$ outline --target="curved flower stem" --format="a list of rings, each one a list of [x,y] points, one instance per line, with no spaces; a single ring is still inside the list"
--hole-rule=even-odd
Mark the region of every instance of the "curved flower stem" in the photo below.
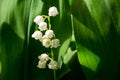
[[[51,16],[46,17],[48,18],[48,21],[49,29],[51,29],[50,17]]]
[[[56,75],[56,70],[54,68],[53,71],[54,80],[57,80]],[[54,54],[52,49],[51,48],[51,54],[53,60],[54,58]]]
[[[47,19],[48,19],[48,25],[49,29],[48,27],[49,31],[51,28],[50,17],[51,16],[42,15],[44,18],[45,16],[44,20]]]

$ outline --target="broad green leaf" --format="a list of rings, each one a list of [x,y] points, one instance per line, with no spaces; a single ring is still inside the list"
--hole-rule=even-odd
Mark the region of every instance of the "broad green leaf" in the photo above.
[[[6,23],[3,23],[1,31],[1,38],[0,42],[1,40],[0,44],[1,54],[0,53],[1,58],[0,58],[2,70],[0,71],[2,71],[1,74],[1,79],[3,80],[7,79],[12,80],[19,80],[23,79],[23,75],[19,75],[21,74],[21,68],[23,68],[22,63],[23,65],[24,60],[23,62],[24,55],[23,57],[24,54],[22,53],[23,51],[24,40],[14,32],[11,28],[11,26]]]
[[[86,48],[80,45],[79,46],[80,50],[81,49],[78,54],[78,57],[81,65],[86,67],[87,68],[91,69],[93,72],[96,72],[98,65],[100,61],[100,58],[92,52]]]
[[[59,18],[57,19],[53,19],[55,20],[51,22],[54,22],[53,26],[53,30],[55,30],[56,36],[61,40],[61,44],[67,39],[71,37],[72,33],[71,17],[69,12],[70,8],[69,10],[69,4],[67,0],[59,0],[59,16],[58,14]],[[58,21],[55,21],[56,20]]]
[[[19,4],[18,1],[19,0],[11,0],[13,1],[5,0],[0,0],[0,54],[1,70],[1,80],[9,79],[10,80],[18,80],[23,79],[23,75],[19,75],[21,74],[21,68],[23,68],[23,66],[22,66],[24,61],[23,60],[24,57],[22,51],[23,53],[23,48],[25,36],[25,27],[23,25],[23,16],[22,18],[23,13],[21,12],[23,7],[24,6],[21,6],[22,1],[19,1]],[[14,72],[14,74],[10,74],[12,73]]]
[[[77,43],[77,47],[79,51],[78,56],[80,63],[82,66],[82,68],[86,76],[87,80],[108,80],[116,79],[118,78],[118,74],[120,73],[118,65],[119,67],[120,65],[120,51],[119,47],[120,43],[120,34],[119,30],[120,30],[119,24],[120,20],[119,18],[120,10],[118,10],[120,6],[118,5],[120,2],[116,0],[103,0],[99,1],[95,0],[76,0],[75,2],[74,0],[71,8],[74,19],[74,23],[73,21],[74,26],[75,38]],[[99,2],[99,6],[98,4]]]
[[[0,31],[2,27],[3,22],[4,23],[5,22],[12,25],[12,27],[11,28],[15,31],[17,35],[24,39],[25,35],[24,34],[24,28],[22,20],[23,19],[21,15],[22,15],[22,12],[20,12],[21,5],[20,7],[21,3],[20,1],[19,4],[17,4],[18,0],[11,0],[13,1],[5,0],[1,0],[0,3],[0,19],[1,17],[0,22]]]

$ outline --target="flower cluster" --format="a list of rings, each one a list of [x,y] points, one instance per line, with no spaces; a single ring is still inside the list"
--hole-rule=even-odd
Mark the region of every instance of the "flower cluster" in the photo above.
[[[37,30],[32,34],[32,38],[33,38],[40,41],[41,43],[42,41],[42,45],[47,48],[50,48],[48,47],[52,48],[56,48],[60,46],[60,40],[55,38],[55,35],[53,30],[51,30],[50,17],[51,16],[55,16],[59,13],[58,12],[56,7],[53,7],[49,8],[49,14],[48,12],[49,16],[44,15],[42,16],[38,15],[40,16],[35,17],[34,22],[39,26],[38,29],[39,30]],[[49,24],[46,23],[45,20],[48,19],[48,22]],[[43,34],[44,32],[44,36]]]
[[[42,44],[44,47],[49,48],[56,48],[60,46],[60,40],[56,38],[55,39],[55,34],[53,30],[51,29],[50,18],[50,17],[54,17],[54,16],[58,15],[58,11],[56,7],[52,6],[54,7],[50,7],[48,12],[48,16],[46,15],[39,15],[35,17],[34,21],[38,26],[38,30],[37,30],[32,34],[32,38],[36,39],[34,40],[39,40]],[[48,65],[48,68],[51,69],[57,69],[58,67],[58,63],[51,58],[45,53],[43,54],[42,54],[37,58],[39,58],[38,67],[41,68],[46,68],[46,63],[47,65],[48,61],[50,61]]]
[[[52,59],[45,53],[44,53],[39,56],[38,57],[39,60],[38,65],[37,67],[40,68],[46,68],[46,65],[49,60],[50,60],[49,65],[48,63],[48,68],[51,69],[58,69],[58,63]]]

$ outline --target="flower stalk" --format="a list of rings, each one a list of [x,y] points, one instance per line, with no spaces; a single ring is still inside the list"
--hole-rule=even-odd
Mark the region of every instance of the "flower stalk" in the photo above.
[[[53,71],[54,80],[57,80],[56,75],[56,70],[54,68]],[[54,58],[54,56],[53,49],[51,49],[51,54],[53,60]]]

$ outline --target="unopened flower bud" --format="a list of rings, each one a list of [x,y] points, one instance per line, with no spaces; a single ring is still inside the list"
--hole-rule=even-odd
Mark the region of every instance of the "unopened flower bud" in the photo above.
[[[58,11],[56,7],[52,6],[54,7],[50,7],[49,10],[48,16],[49,14],[49,16],[53,16],[53,17],[57,15],[58,15]]]

